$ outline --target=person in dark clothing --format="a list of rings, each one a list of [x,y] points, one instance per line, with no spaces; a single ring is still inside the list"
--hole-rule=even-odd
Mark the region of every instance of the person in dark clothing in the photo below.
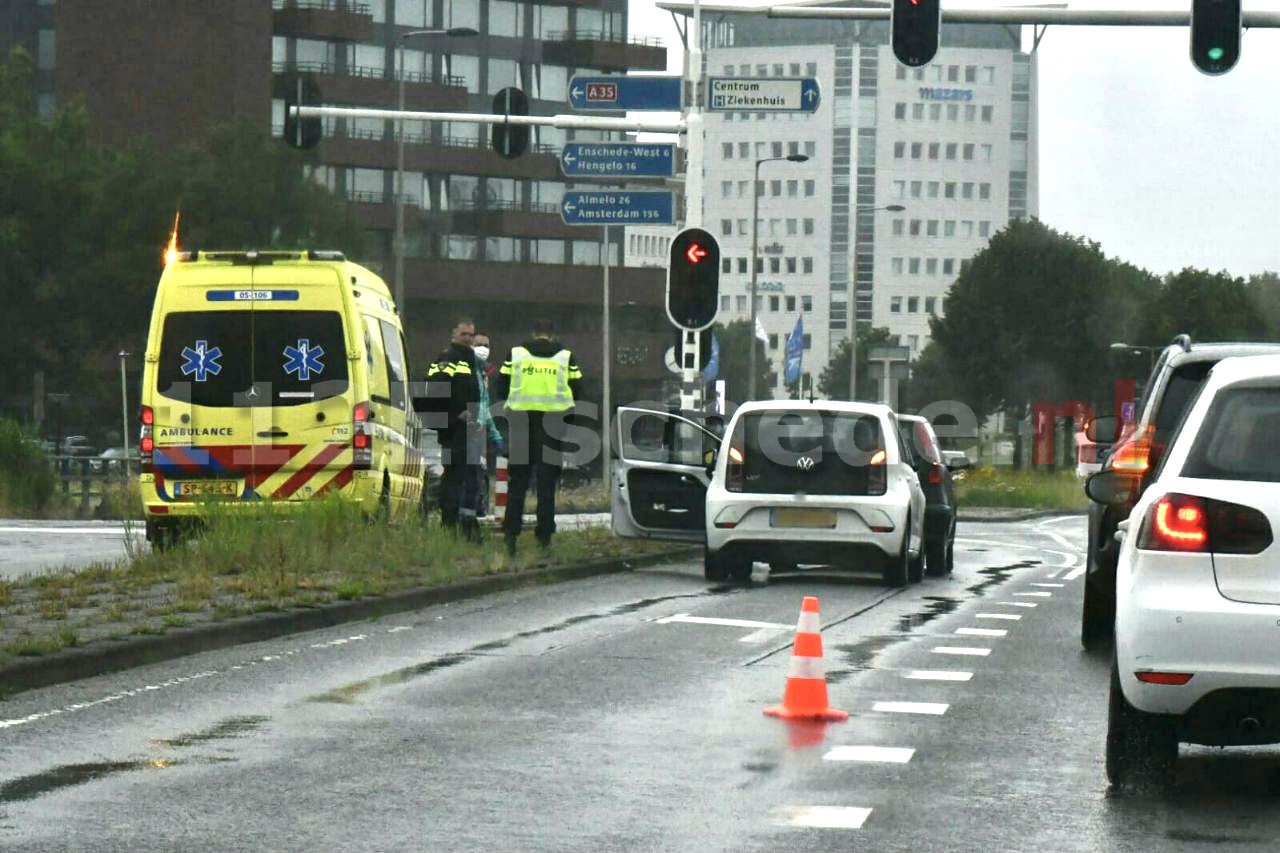
[[[452,329],[450,346],[437,356],[427,372],[428,395],[440,424],[437,428],[444,467],[440,496],[441,522],[446,529],[457,530],[469,540],[478,541],[481,537],[477,514],[479,473],[476,469],[479,461],[478,438],[472,435],[478,427],[477,413],[481,398],[480,385],[482,369],[471,346],[475,325],[470,318],[460,318]]]
[[[517,539],[522,529],[526,493],[536,470],[537,508],[536,537],[540,545],[549,548],[555,529],[555,499],[562,466],[563,453],[554,422],[569,415],[579,392],[582,374],[571,351],[565,348],[554,338],[552,325],[546,319],[534,322],[532,338],[511,350],[494,379],[492,393],[494,399],[505,400],[505,414],[508,426],[509,489],[504,524],[504,534],[508,554],[515,554]]]

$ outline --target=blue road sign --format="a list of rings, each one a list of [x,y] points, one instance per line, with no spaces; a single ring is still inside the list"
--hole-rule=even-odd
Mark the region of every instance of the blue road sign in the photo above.
[[[569,225],[674,225],[674,197],[672,191],[648,191],[602,190],[598,191],[565,191],[561,207],[562,222]]]
[[[564,145],[560,159],[562,172],[565,176],[630,177],[671,177],[675,175],[676,145],[671,143],[609,143],[569,142]]]
[[[679,111],[682,107],[683,78],[677,76],[574,76],[569,82],[569,103],[572,109],[579,111],[616,111],[621,110],[650,111]]]
[[[763,78],[709,77],[708,81],[707,98],[708,109],[712,111],[770,111],[815,112],[821,100],[819,84],[817,78]]]

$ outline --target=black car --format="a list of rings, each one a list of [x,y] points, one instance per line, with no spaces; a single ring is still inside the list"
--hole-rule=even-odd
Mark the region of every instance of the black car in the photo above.
[[[1214,364],[1224,358],[1255,355],[1280,354],[1280,344],[1242,343],[1192,343],[1188,335],[1179,335],[1161,353],[1146,384],[1142,398],[1137,405],[1137,423],[1122,426],[1122,432],[1103,462],[1101,471],[1116,470],[1129,473],[1134,483],[1125,496],[1114,503],[1092,502],[1089,507],[1086,570],[1081,616],[1081,642],[1085,649],[1092,650],[1107,642],[1113,634],[1116,598],[1116,571],[1120,547],[1114,538],[1119,523],[1127,518],[1158,467],[1166,446]]]
[[[956,526],[956,502],[952,474],[952,470],[968,467],[968,457],[957,456],[946,462],[931,423],[921,416],[898,414],[897,418],[903,441],[913,450],[917,460],[917,471],[926,499],[926,511],[924,528],[926,571],[929,576],[940,577],[949,574],[954,567],[954,545]]]

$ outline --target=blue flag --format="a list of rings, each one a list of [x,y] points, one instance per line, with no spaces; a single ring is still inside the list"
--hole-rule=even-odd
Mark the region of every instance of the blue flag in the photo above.
[[[718,339],[712,331],[711,350],[709,359],[704,369],[702,377],[704,384],[709,384],[718,378],[720,351]]]
[[[797,318],[796,325],[787,340],[785,350],[785,359],[784,382],[788,385],[794,385],[800,382],[802,371],[803,345],[803,315]]]

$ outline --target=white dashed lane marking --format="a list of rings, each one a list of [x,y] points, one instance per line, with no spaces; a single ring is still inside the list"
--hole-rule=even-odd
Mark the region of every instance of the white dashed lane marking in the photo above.
[[[974,618],[981,619],[988,619],[1012,621],[1017,621],[1022,618],[1020,614],[997,613],[977,613]]]
[[[1003,629],[973,628],[964,627],[955,629],[954,633],[958,635],[971,636],[996,637],[1003,637],[1007,635],[1007,630]]]
[[[1034,608],[1038,606],[1036,603],[1032,602],[1002,601],[992,602],[993,604],[998,605],[1011,606],[1027,608]]]
[[[939,646],[932,649],[932,653],[967,656],[988,656],[992,650],[988,648],[946,646]]]
[[[1045,588],[1061,588],[1065,587],[1065,584],[1061,583],[1034,582],[1029,585],[1036,587]]]
[[[1069,581],[1074,580],[1084,574],[1087,567],[1083,565],[1063,576],[1063,580]]]
[[[911,748],[884,747],[874,746],[835,746],[824,755],[823,759],[829,761],[848,761],[904,764],[910,761],[915,751]]]
[[[903,678],[915,680],[954,681],[958,682],[969,681],[973,676],[972,672],[944,670],[913,670],[904,674]]]
[[[939,716],[944,715],[949,707],[947,703],[936,703],[893,701],[883,701],[874,703],[872,710],[876,712],[933,715]]]
[[[1051,597],[1052,593],[1045,591],[1035,591],[1031,592],[1016,592],[1012,594],[1016,596],[1035,597]]]
[[[786,826],[804,828],[860,829],[872,812],[870,808],[835,806],[789,806],[782,809],[783,815],[778,822]]]

